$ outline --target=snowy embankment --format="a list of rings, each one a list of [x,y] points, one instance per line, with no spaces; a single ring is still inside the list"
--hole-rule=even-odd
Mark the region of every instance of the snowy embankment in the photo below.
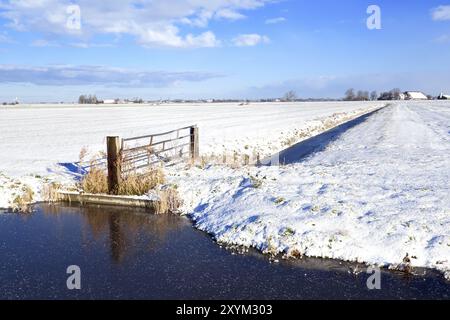
[[[67,170],[68,164],[78,161],[81,149],[85,147],[90,154],[105,150],[105,136],[112,135],[127,137],[162,132],[195,124],[200,127],[200,149],[202,154],[207,155],[237,152],[239,154],[258,152],[262,156],[271,154],[304,137],[316,133],[327,126],[335,124],[382,105],[377,102],[329,102],[325,103],[296,103],[252,104],[240,107],[236,104],[158,105],[79,106],[75,105],[29,105],[10,107],[0,107],[0,204],[0,208],[10,207],[15,198],[30,188],[35,201],[42,200],[42,185],[52,181],[67,185],[74,184],[74,176]]]
[[[356,126],[344,132],[335,140],[329,142],[323,150],[312,154],[301,161],[283,166],[249,167],[234,169],[221,166],[214,166],[175,173],[173,178],[185,200],[184,210],[191,215],[197,227],[213,235],[219,242],[256,248],[267,253],[283,253],[289,256],[306,256],[331,258],[401,268],[407,254],[412,266],[434,268],[450,274],[450,104],[435,102],[404,102],[383,109]]]
[[[244,166],[233,168],[222,165],[207,165],[203,168],[173,168],[167,170],[170,182],[176,184],[184,202],[183,210],[192,217],[197,227],[210,233],[220,242],[253,247],[272,254],[283,253],[289,256],[308,255],[392,266],[400,266],[407,254],[413,266],[434,268],[450,273],[450,103],[430,101],[402,103],[383,109],[359,124],[347,130],[321,150],[297,162],[293,161],[287,165],[262,167]],[[228,104],[143,106],[53,106],[29,106],[17,108],[0,108],[0,207],[9,207],[16,196],[30,187],[35,201],[42,199],[42,185],[55,180],[66,186],[74,183],[73,177],[61,163],[75,163],[83,146],[93,152],[104,150],[104,137],[108,135],[133,136],[164,131],[193,124],[199,124],[201,154],[206,155],[234,152],[238,154],[257,153],[263,157],[287,148],[294,143],[314,135],[339,123],[380,107],[385,103],[357,103],[257,104],[242,106]]]

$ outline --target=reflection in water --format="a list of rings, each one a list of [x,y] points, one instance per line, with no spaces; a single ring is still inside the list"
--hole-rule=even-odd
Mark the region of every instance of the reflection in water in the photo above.
[[[168,299],[324,299],[429,298],[449,299],[450,295],[450,286],[440,274],[429,270],[423,277],[417,276],[406,280],[400,275],[385,271],[382,272],[382,290],[367,290],[367,275],[362,268],[358,273],[351,272],[357,265],[336,261],[312,258],[271,264],[266,257],[253,250],[243,255],[235,254],[221,248],[204,233],[194,229],[188,219],[172,215],[156,215],[140,210],[113,207],[54,205],[37,205],[31,215],[5,214],[0,216],[0,299],[73,299],[77,298]],[[82,290],[77,291],[67,290],[67,268],[70,264],[80,266],[82,273]]]
[[[110,235],[111,253],[112,259],[116,262],[120,262],[124,255],[126,247],[126,238],[123,231],[121,226],[120,219],[116,214],[111,214],[109,217],[109,231]]]
[[[132,254],[137,242],[146,241],[143,245],[150,251],[154,251],[163,246],[168,239],[168,235],[180,228],[180,224],[170,216],[163,217],[154,215],[143,209],[89,205],[82,206],[66,205],[42,205],[43,213],[49,216],[60,216],[64,211],[64,214],[70,213],[83,216],[84,221],[82,231],[85,235],[90,233],[97,241],[105,237],[109,238],[110,254],[113,261],[117,263],[122,262],[126,255]],[[85,228],[89,228],[89,233]]]

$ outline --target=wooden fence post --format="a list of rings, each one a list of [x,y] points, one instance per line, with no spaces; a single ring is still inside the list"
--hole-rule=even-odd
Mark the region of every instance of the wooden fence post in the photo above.
[[[107,136],[107,155],[108,177],[108,185],[109,193],[113,195],[117,195],[118,194],[121,177],[121,160],[120,156],[121,150],[121,141],[119,137],[115,136]]]
[[[194,161],[198,160],[199,156],[199,130],[197,126],[194,126],[190,128],[190,151],[191,159]]]

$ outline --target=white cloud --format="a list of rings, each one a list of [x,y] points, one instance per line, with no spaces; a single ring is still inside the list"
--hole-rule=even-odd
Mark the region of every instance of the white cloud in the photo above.
[[[59,45],[58,43],[51,41],[50,41],[43,39],[39,39],[34,41],[31,43],[31,46],[36,47],[58,47]]]
[[[1,2],[0,17],[8,21],[7,27],[22,31],[40,32],[50,34],[68,35],[85,39],[98,34],[131,35],[140,43],[146,46],[193,47],[211,47],[221,45],[211,30],[204,30],[197,33],[184,34],[180,28],[183,25],[188,24],[194,27],[206,28],[211,20],[218,19],[236,20],[246,17],[241,11],[258,9],[270,0],[163,0],[159,1],[149,0],[118,0],[100,1],[80,0],[76,1],[68,0],[8,0]],[[79,5],[81,13],[81,30],[67,28],[67,22],[71,15],[67,11],[67,7],[74,4]]]
[[[71,42],[73,43],[69,43],[69,46],[77,48],[85,48],[83,49],[90,48],[112,48],[116,46],[114,44],[106,43],[98,43],[80,42]]]
[[[214,33],[210,31],[208,31],[196,36],[189,34],[187,35],[185,41],[185,45],[183,46],[190,47],[216,47],[220,45],[222,43],[218,40],[217,40]]]
[[[102,43],[80,42],[68,42],[67,45],[71,47],[78,48],[110,48],[115,47],[115,45],[111,43]],[[61,47],[62,45],[63,44],[56,41],[52,41],[44,39],[39,39],[32,41],[30,45],[33,47]]]
[[[55,85],[59,86],[78,85],[99,85],[123,87],[168,87],[180,82],[197,82],[220,77],[223,75],[201,72],[176,72],[154,71],[140,71],[129,69],[100,66],[78,66],[68,65],[34,66],[0,65],[0,83],[29,83],[37,85]]]
[[[438,37],[435,40],[435,42],[440,43],[450,43],[450,35],[442,35]]]
[[[0,43],[13,43],[14,41],[4,32],[0,32]]]
[[[266,44],[270,42],[270,40],[267,36],[256,34],[241,34],[233,39],[233,44],[236,46],[242,47],[247,46],[254,46],[260,44]]]
[[[228,9],[223,9],[216,12],[215,17],[220,18],[231,20],[237,20],[246,18],[246,16],[234,10]]]
[[[275,24],[282,23],[286,21],[286,18],[282,17],[279,17],[275,18],[267,19],[265,22],[265,24]]]
[[[190,25],[195,27],[204,28],[208,26],[209,21],[213,18],[214,14],[213,12],[206,10],[202,10],[192,16],[186,17],[181,18],[180,21],[183,25],[184,24]]]
[[[436,8],[432,9],[432,16],[433,20],[437,21],[450,20],[450,5],[443,5]]]
[[[172,26],[168,26],[165,28],[160,30],[156,29],[149,29],[144,32],[146,33],[140,34],[139,41],[142,45],[150,47],[153,46],[157,46],[163,43],[166,46],[183,48],[196,47],[215,47],[220,45],[220,41],[216,39],[215,33],[208,31],[204,32],[199,35],[188,34],[182,39],[178,34],[178,29]]]

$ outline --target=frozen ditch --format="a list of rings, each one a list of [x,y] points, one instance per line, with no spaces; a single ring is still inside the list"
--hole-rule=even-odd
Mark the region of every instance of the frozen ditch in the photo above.
[[[235,254],[216,245],[207,235],[192,228],[192,224],[187,218],[171,215],[149,215],[146,211],[117,207],[80,206],[64,204],[50,205],[41,204],[34,206],[34,213],[26,218],[16,214],[0,214],[0,229],[2,254],[0,292],[0,299],[259,299],[449,299],[450,289],[438,272],[426,270],[426,274],[414,278],[389,272],[382,272],[382,290],[368,290],[366,283],[368,276],[365,272],[357,273],[365,266],[322,259],[309,259],[282,261],[274,267],[264,256],[252,250],[245,254]],[[66,273],[67,263],[75,263],[82,268],[82,290],[66,290]]]

